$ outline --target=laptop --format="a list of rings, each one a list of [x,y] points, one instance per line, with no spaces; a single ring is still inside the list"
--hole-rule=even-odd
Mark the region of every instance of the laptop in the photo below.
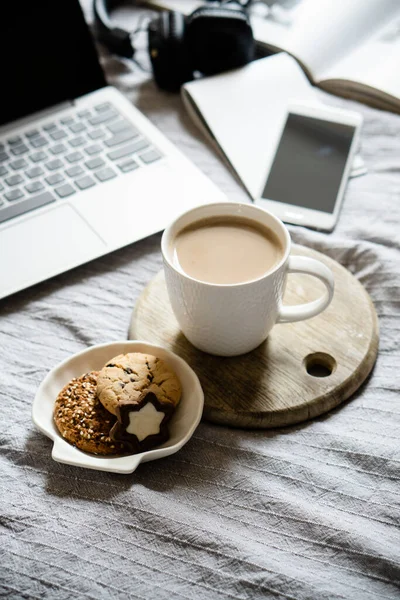
[[[78,0],[22,0],[4,3],[0,26],[0,57],[2,84],[0,107],[0,298],[4,297],[164,229],[178,214],[200,204],[226,200],[225,196],[140,112],[115,88],[107,84]]]

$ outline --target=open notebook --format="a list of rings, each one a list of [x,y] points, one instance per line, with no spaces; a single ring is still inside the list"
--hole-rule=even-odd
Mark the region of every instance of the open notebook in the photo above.
[[[400,112],[400,0],[264,0],[264,3],[256,2],[251,10],[251,22],[256,40],[273,53],[284,51],[295,57],[312,83],[334,94],[352,98],[383,109]],[[147,0],[154,6],[177,10],[187,14],[204,3],[197,0]]]
[[[319,104],[315,90],[310,84],[297,62],[284,52],[276,55],[253,62],[243,68],[187,83],[182,88],[181,92],[184,103],[193,121],[228,163],[253,199],[258,201],[274,157],[274,151],[286,117],[288,105],[292,102],[299,104]],[[362,160],[358,155],[353,164],[351,176],[360,175],[366,171]]]

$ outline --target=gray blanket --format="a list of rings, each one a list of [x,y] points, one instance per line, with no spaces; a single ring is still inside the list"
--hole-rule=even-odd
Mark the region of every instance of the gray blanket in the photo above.
[[[31,404],[38,385],[47,372],[60,361],[90,345],[126,338],[134,300],[161,267],[160,236],[156,235],[0,302],[0,385],[2,404],[0,435],[0,518],[1,530],[0,594],[8,598],[201,599],[210,600],[282,597],[297,600],[328,598],[369,600],[400,598],[400,390],[400,117],[325,95],[326,102],[359,110],[365,118],[361,149],[369,174],[350,181],[338,225],[331,235],[291,227],[292,239],[320,250],[346,266],[366,287],[376,307],[380,325],[380,350],[372,376],[348,402],[321,418],[290,428],[255,432],[222,427],[202,421],[190,442],[177,455],[141,465],[133,475],[123,476],[70,467],[51,461],[51,442],[31,424]],[[233,200],[247,200],[245,193],[188,120],[178,97],[158,92],[148,76],[104,56],[104,65],[110,79]]]

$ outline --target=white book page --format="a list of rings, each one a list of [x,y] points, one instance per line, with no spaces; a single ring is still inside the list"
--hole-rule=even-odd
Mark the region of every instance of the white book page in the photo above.
[[[324,73],[353,51],[399,14],[400,6],[399,0],[304,0],[295,23],[285,41],[285,50],[290,53],[306,66],[311,73],[315,81],[319,81]]]
[[[400,1],[399,4],[399,17],[379,32],[373,38],[344,58],[324,73],[319,81],[340,80],[346,80],[359,83],[379,90],[400,99]]]

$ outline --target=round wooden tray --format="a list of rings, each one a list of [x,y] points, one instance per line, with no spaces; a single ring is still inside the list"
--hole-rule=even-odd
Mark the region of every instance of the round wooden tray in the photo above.
[[[321,314],[309,320],[297,323],[276,325],[265,342],[252,352],[238,357],[224,358],[209,355],[194,348],[180,331],[169,302],[163,272],[159,273],[143,291],[133,311],[128,338],[148,341],[167,347],[185,359],[199,376],[205,395],[204,418],[213,422],[237,427],[256,428],[270,428],[288,425],[304,421],[327,412],[351,396],[364,381],[370,372],[376,359],[379,338],[377,316],[369,295],[354,276],[335,261],[311,249],[294,245],[291,253],[317,258],[330,267],[335,275],[335,293],[331,305]],[[323,285],[314,278],[304,275],[292,275],[288,276],[284,300],[286,304],[302,303],[316,298],[323,293]]]

